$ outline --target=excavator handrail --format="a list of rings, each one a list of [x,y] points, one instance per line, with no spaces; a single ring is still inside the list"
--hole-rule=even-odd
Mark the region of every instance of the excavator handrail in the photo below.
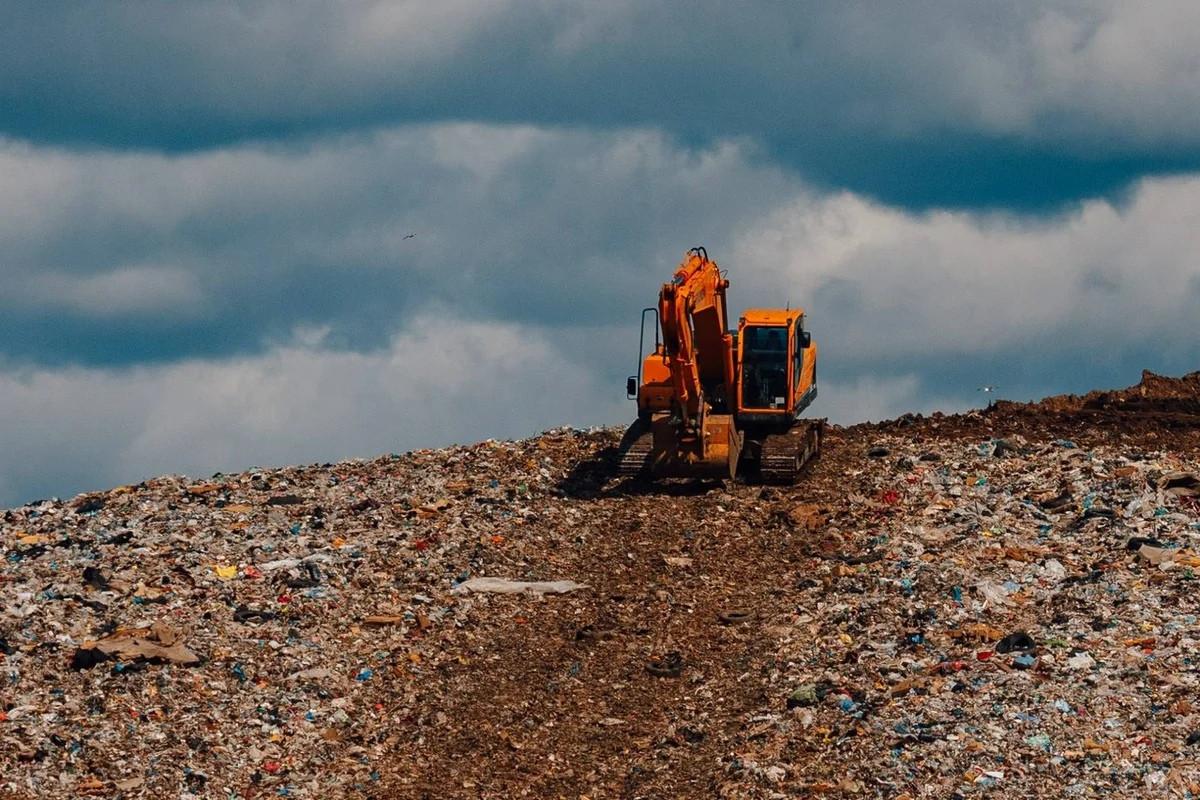
[[[641,386],[644,356],[644,347],[645,317],[648,311],[655,315],[654,325],[655,349],[657,353],[660,345],[660,339],[659,310],[655,307],[647,307],[642,309],[639,336],[639,348],[637,364],[637,385]]]

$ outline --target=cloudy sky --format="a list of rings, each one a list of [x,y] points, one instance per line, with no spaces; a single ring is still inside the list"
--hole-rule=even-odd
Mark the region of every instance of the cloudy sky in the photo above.
[[[821,396],[813,412],[840,422],[980,404],[983,383],[1014,399],[1135,382],[1142,367],[1173,373],[1200,367],[1200,5],[1193,2],[876,2],[464,0],[8,3],[0,2],[0,505],[131,482],[163,472],[209,473],[270,464],[321,461],[534,432],[560,424],[613,424],[632,417],[622,384],[635,367],[638,315],[688,247],[702,243],[730,274],[733,309],[786,302],[806,307],[821,350]]]

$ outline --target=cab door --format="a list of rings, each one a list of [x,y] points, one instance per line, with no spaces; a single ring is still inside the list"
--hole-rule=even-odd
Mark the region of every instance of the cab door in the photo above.
[[[790,407],[798,413],[812,398],[807,396],[815,379],[815,349],[811,341],[811,336],[804,328],[804,318],[802,314],[796,321],[789,340],[791,355],[789,366],[791,393]]]

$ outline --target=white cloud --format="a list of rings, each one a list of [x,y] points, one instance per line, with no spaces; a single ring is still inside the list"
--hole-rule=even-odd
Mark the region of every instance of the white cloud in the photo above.
[[[1195,104],[1200,83],[1200,62],[1194,56],[1200,48],[1200,6],[1191,2],[1172,0],[1138,4],[1109,0],[1091,6],[1046,7],[1027,30],[1034,82],[1025,133],[1030,133],[1051,114],[1059,117],[1049,129],[1061,134],[1089,139],[1095,144],[1119,130],[1125,138],[1156,144],[1186,141],[1194,144],[1200,132],[1200,111]],[[1097,129],[1088,131],[1089,121],[1100,121]]]
[[[19,281],[9,298],[29,309],[67,310],[89,317],[125,317],[143,314],[166,315],[189,318],[201,312],[205,300],[195,275],[181,268],[145,266],[129,266],[108,272],[80,277],[53,271],[43,271],[27,276],[22,287]]]
[[[823,197],[805,196],[778,209],[745,231],[726,261],[739,266],[738,296],[780,293],[809,308],[813,324],[840,353],[881,362],[898,357],[1011,352],[1015,358],[1037,346],[1037,353],[1078,351],[1080,359],[1112,358],[1137,346],[1195,346],[1191,321],[1198,303],[1200,232],[1194,221],[1200,210],[1200,177],[1143,181],[1123,207],[1098,200],[1048,221],[961,212],[907,213],[843,193]]]
[[[923,384],[919,376],[911,373],[897,376],[860,375],[850,380],[819,380],[818,403],[812,406],[813,414],[827,417],[831,422],[844,425],[862,422],[876,422],[896,418],[907,413],[955,412],[986,403],[974,403],[958,396],[933,396]]]
[[[130,482],[170,471],[197,474],[244,469],[252,465],[303,463],[361,456],[482,439],[526,436],[559,424],[587,425],[624,422],[630,412],[617,385],[602,385],[595,374],[555,347],[544,332],[512,324],[468,322],[443,314],[417,318],[382,351],[364,354],[308,347],[299,341],[257,356],[219,361],[197,360],[161,366],[113,370],[73,368],[28,370],[0,375],[5,447],[0,450],[0,502],[21,502],[37,494],[64,493]]]

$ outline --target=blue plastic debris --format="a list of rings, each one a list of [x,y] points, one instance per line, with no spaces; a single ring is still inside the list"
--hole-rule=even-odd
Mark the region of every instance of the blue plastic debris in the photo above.
[[[1026,738],[1025,742],[1030,746],[1050,752],[1051,748],[1051,741],[1049,736],[1044,733],[1039,733]]]
[[[369,668],[363,668],[356,676],[356,680],[361,682],[365,682],[369,680],[373,677],[373,670]]]

